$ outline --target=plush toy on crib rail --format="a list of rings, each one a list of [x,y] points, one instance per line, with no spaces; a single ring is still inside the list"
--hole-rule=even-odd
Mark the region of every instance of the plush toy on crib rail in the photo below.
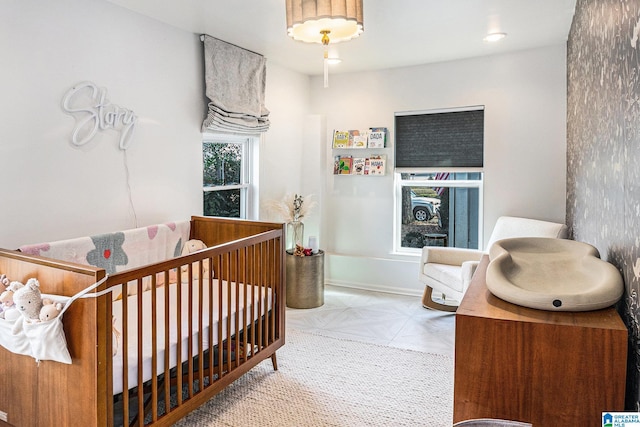
[[[61,303],[57,303],[47,298],[42,299],[43,304],[39,314],[39,320],[42,322],[48,321],[53,319],[59,315],[63,307]]]
[[[16,291],[13,296],[13,301],[17,309],[28,322],[35,322],[39,321],[39,317],[42,306],[42,297],[39,288],[40,285],[38,280],[34,278],[30,278],[25,285]]]
[[[14,281],[9,284],[4,291],[0,295],[0,302],[3,306],[4,310],[0,315],[0,316],[6,320],[13,321],[20,317],[20,313],[17,309],[14,303],[14,296],[15,292],[24,286],[21,282]]]
[[[207,247],[203,241],[195,239],[191,239],[186,242],[182,249],[182,251],[181,255],[189,255],[187,254],[193,253],[200,250],[206,249]]]
[[[206,244],[202,240],[193,239],[187,241],[183,247],[181,255],[187,255],[207,248]],[[202,262],[203,273],[207,278],[209,269],[209,264],[208,259]],[[197,263],[193,263],[192,273],[194,278],[198,279],[199,271]],[[183,265],[181,268],[183,275],[182,277],[183,281],[188,278],[184,275],[188,270],[188,265]]]

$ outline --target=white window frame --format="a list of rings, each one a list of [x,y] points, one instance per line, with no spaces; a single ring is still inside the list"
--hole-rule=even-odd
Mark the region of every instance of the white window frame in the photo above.
[[[262,137],[257,135],[235,135],[220,133],[202,133],[202,144],[209,143],[226,144],[239,144],[242,148],[241,154],[242,158],[241,163],[240,184],[216,186],[205,186],[203,183],[203,192],[233,190],[240,189],[241,200],[240,201],[240,218],[247,219],[257,220],[259,213],[258,208],[259,204],[258,197],[258,180],[259,148],[261,144]],[[203,163],[201,169],[205,169]]]
[[[438,187],[477,188],[479,192],[478,213],[478,245],[483,246],[483,189],[484,177],[482,168],[417,168],[413,169],[403,168],[398,168],[394,170],[394,211],[393,218],[394,222],[393,237],[394,253],[404,255],[411,255],[420,256],[422,252],[422,248],[414,248],[402,247],[402,238],[401,234],[402,220],[402,186],[419,187]],[[435,174],[440,172],[459,173],[481,173],[481,179],[475,180],[403,180],[401,174],[421,174],[430,173]]]

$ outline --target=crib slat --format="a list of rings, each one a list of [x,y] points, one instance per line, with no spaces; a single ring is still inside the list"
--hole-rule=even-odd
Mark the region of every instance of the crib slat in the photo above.
[[[143,360],[143,316],[144,314],[143,309],[142,298],[141,298],[143,291],[142,278],[138,278],[137,283],[137,300],[138,304],[137,317],[138,345],[137,358],[138,362]],[[138,417],[141,417],[141,414],[144,414],[144,396],[143,373],[143,363],[138,363],[137,366],[138,382],[137,389]]]
[[[265,278],[265,273],[264,269],[259,268],[260,281],[257,283],[258,289],[258,311],[259,315],[258,320],[258,333],[257,340],[258,352],[261,351],[264,343],[263,340],[263,324],[261,315],[263,312],[262,302],[263,300],[263,286]],[[261,242],[259,246],[260,248],[260,255],[259,259],[261,259],[265,251],[264,248],[264,242]]]
[[[246,246],[243,250],[244,265],[243,282],[243,317],[242,321],[245,329],[242,335],[243,362],[246,362],[250,352],[247,346],[248,333],[252,330],[248,311],[252,309],[253,305],[248,305],[248,294],[247,285],[249,283],[250,260],[249,255],[250,248]]]
[[[218,337],[217,344],[218,360],[218,364],[217,371],[218,379],[221,379],[223,371],[222,369],[223,361],[223,343],[222,339],[223,335],[223,309],[224,305],[223,292],[223,279],[226,277],[224,273],[224,257],[221,253],[218,258],[218,265],[220,270],[218,284]]]
[[[252,269],[251,276],[251,299],[252,303],[251,318],[251,353],[253,358],[256,346],[256,329],[257,325],[256,306],[257,308],[256,299],[256,286],[258,282],[258,273],[256,269]],[[252,252],[252,264],[254,267],[257,263],[257,260],[259,256],[256,245],[255,244],[251,246]]]
[[[204,340],[201,332],[204,330],[204,324],[203,320],[204,312],[204,270],[202,265],[202,261],[198,261],[198,382],[199,386],[198,391],[202,390],[204,386]]]
[[[193,310],[193,264],[189,263],[188,266],[188,278],[187,287],[188,292],[187,310],[188,314],[187,323],[188,327],[187,344],[187,382],[188,384],[187,395],[190,399],[193,395],[193,371],[194,367],[193,362]]]
[[[271,279],[269,283],[269,287],[271,291],[271,297],[270,304],[272,308],[271,315],[269,315],[272,340],[271,342],[275,341],[276,337],[276,316],[274,315],[276,306],[275,302],[276,294],[274,287],[278,280],[277,276],[277,272],[274,265],[271,263],[267,263],[266,267],[269,269],[270,273]],[[276,242],[270,242],[271,248],[269,259],[278,259],[278,250]]]
[[[170,402],[171,379],[170,368],[171,370],[170,361],[170,306],[171,302],[170,297],[170,271],[165,269],[165,277],[164,296],[165,300],[164,307],[164,348],[166,349],[164,357],[164,394],[165,410],[167,414],[172,410]]]
[[[152,354],[151,364],[152,368],[151,393],[151,411],[152,421],[157,421],[157,399],[158,379],[155,373],[157,372],[158,358],[157,331],[157,313],[155,308],[157,307],[157,291],[156,274],[151,274],[151,308],[152,306],[151,314],[152,326],[151,330]],[[139,415],[143,419],[145,413],[144,412]]]
[[[209,346],[208,350],[208,376],[209,384],[212,385],[214,381],[214,355],[215,351],[214,346],[215,344],[213,336],[214,330],[213,326],[214,324],[213,320],[214,312],[213,314],[214,301],[213,303],[214,286],[213,282],[214,276],[213,258],[208,258],[209,267],[208,274],[208,287],[209,291],[208,300],[209,314],[208,319],[209,324],[208,337]]]
[[[231,253],[227,253],[227,263],[226,268],[227,276],[226,285],[227,299],[226,304],[227,310],[226,333],[224,345],[226,352],[225,364],[228,370],[231,365],[231,325],[232,321],[231,317],[232,297],[231,281],[232,261]]]
[[[176,339],[178,343],[182,342],[182,294],[181,290],[183,273],[181,268],[179,268],[177,276],[176,307],[177,311],[176,316],[176,327],[177,335]],[[182,383],[182,353],[179,347],[181,346],[176,346],[176,393],[177,407],[181,406],[183,402]]]
[[[128,348],[128,330],[129,326],[128,305],[127,284],[121,284],[122,312],[122,340],[121,345],[123,369],[122,375],[123,387],[123,413],[124,427],[128,427],[129,423],[129,397],[128,368],[128,359],[129,355]]]
[[[235,332],[234,344],[235,350],[235,356],[234,365],[236,368],[239,364],[240,350],[240,344],[239,340],[241,328],[240,323],[240,288],[241,284],[240,277],[241,279],[240,270],[241,266],[240,253],[239,249],[233,253],[236,259],[235,268],[235,314],[233,317]]]

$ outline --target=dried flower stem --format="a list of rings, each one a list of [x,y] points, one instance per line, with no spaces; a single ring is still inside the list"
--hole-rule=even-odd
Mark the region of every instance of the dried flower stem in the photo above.
[[[266,210],[271,212],[279,217],[286,222],[298,221],[309,214],[316,204],[312,199],[312,195],[304,196],[309,200],[305,203],[303,196],[296,194],[292,195],[287,193],[281,200],[273,200],[263,203]]]

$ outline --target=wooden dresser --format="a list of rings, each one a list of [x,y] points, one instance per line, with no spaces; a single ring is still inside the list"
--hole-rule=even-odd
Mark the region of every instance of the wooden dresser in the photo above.
[[[622,411],[624,406],[627,348],[627,330],[615,308],[586,312],[555,312],[531,309],[509,303],[496,297],[487,289],[485,279],[488,260],[486,255],[482,260],[469,288],[458,309],[456,316],[454,398],[454,422],[475,418],[498,418],[532,423],[534,427],[573,426],[602,426],[601,415],[602,411]]]

